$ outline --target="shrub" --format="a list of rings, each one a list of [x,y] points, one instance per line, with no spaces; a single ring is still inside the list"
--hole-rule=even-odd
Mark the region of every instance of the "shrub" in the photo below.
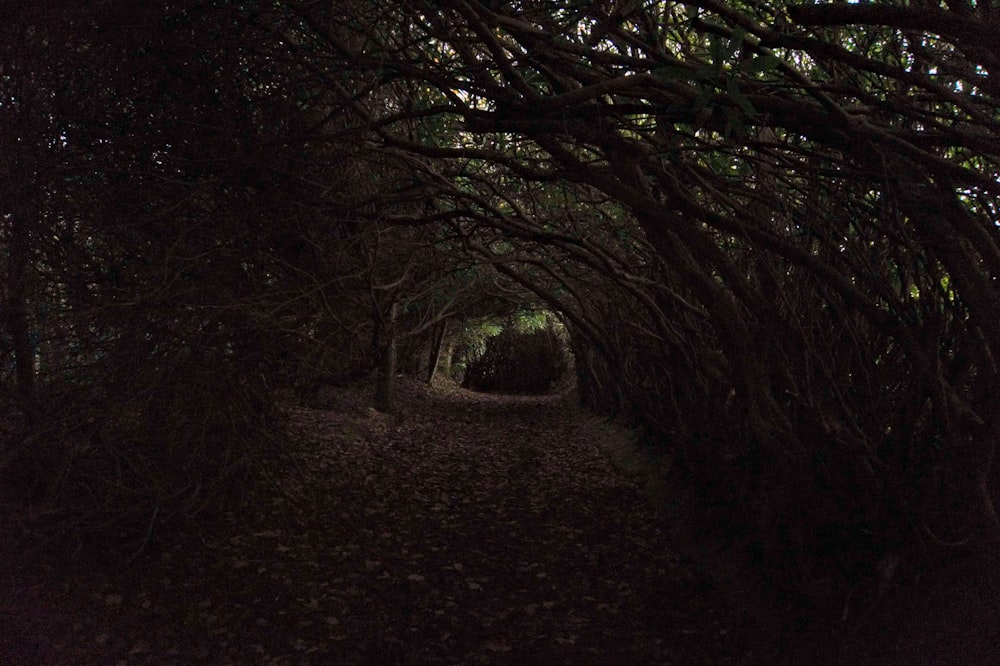
[[[468,366],[462,386],[479,391],[541,394],[549,391],[564,378],[568,370],[568,363],[565,343],[556,330],[550,327],[530,332],[521,332],[510,326],[501,334],[486,341],[485,352]]]

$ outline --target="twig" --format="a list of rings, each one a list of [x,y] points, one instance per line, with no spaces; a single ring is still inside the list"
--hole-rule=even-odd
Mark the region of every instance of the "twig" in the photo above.
[[[159,505],[157,504],[154,509],[144,538],[138,549],[134,552],[125,565],[126,567],[130,566],[147,547],[150,542],[155,523],[159,510]]]

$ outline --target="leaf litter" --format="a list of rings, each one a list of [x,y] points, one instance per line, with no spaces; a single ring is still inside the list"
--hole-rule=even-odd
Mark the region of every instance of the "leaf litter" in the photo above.
[[[404,411],[392,417],[365,409],[356,387],[337,396],[339,410],[295,408],[289,426],[301,446],[296,472],[289,471],[288,483],[305,502],[291,503],[280,493],[219,517],[214,525],[153,549],[126,570],[79,572],[61,582],[34,586],[32,616],[20,631],[32,663],[259,664],[344,664],[615,663],[646,664],[751,663],[735,642],[740,633],[674,554],[667,535],[633,480],[617,472],[596,447],[595,437],[623,437],[577,409],[569,396],[521,397],[435,391],[409,381],[401,387]]]

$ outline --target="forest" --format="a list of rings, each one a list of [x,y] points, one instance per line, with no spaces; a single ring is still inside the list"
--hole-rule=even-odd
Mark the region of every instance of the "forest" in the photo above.
[[[995,558],[1000,537],[1000,392],[1000,82],[1000,7],[990,0],[888,0],[840,3],[608,0],[553,2],[500,0],[97,2],[4,4],[0,44],[0,508],[6,548],[30,553],[114,551],[131,563],[180,526],[206,524],[276,480],[275,469],[299,450],[288,442],[287,404],[315,402],[324,390],[368,381],[378,413],[396,414],[400,380],[447,380],[484,390],[543,394],[570,382],[581,406],[628,429],[637,447],[664,463],[663,483],[693,554],[715,552],[754,579],[791,618],[858,624],[959,561]],[[730,585],[724,563],[706,574]]]

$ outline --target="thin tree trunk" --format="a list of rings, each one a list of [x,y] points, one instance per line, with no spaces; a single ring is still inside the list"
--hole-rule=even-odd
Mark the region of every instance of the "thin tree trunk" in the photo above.
[[[437,324],[431,346],[426,380],[427,384],[431,384],[437,372],[441,362],[442,356],[443,345],[447,330],[447,320],[443,320]]]
[[[379,411],[388,413],[395,411],[395,387],[394,383],[396,372],[397,350],[395,325],[397,316],[398,306],[394,301],[390,308],[388,320],[382,331],[382,339],[379,348],[379,362],[374,400],[374,406]]]
[[[438,373],[444,375],[449,378],[452,378],[452,364],[455,351],[455,344],[454,340],[447,340],[443,347],[438,367]]]
[[[36,419],[34,350],[31,341],[28,301],[28,277],[30,246],[27,227],[20,220],[13,220],[11,229],[10,256],[8,266],[8,297],[6,305],[6,325],[12,342],[15,360],[16,393],[23,413],[28,425],[33,425]]]

